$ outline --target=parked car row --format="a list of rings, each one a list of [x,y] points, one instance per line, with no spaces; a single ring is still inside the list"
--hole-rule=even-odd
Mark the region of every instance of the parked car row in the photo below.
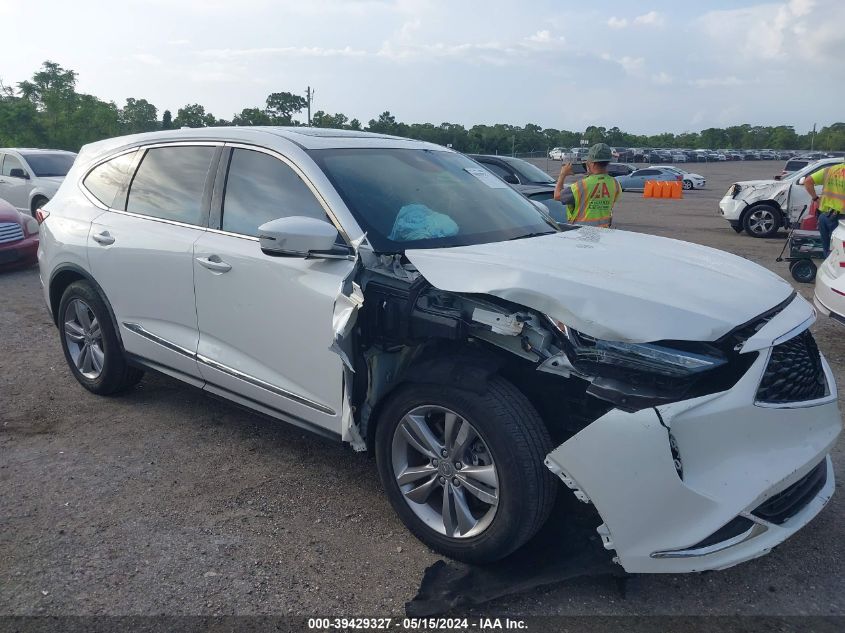
[[[744,150],[722,149],[717,150],[699,149],[643,148],[613,147],[613,156],[615,161],[639,163],[676,163],[699,162],[715,162],[749,160],[788,160],[794,158],[804,158],[815,160],[822,158],[831,157],[831,155],[819,152],[810,153],[793,150]],[[586,156],[587,148],[568,148],[556,147],[548,152],[548,158],[568,162],[581,162]]]

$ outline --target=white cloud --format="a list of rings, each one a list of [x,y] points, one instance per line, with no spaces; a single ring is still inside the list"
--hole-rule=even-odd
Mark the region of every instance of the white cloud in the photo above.
[[[845,43],[845,33],[841,26],[845,17],[845,5],[839,0],[828,0],[820,11],[815,11],[817,4],[816,0],[791,0],[784,2],[759,4],[737,9],[711,11],[701,16],[698,21],[702,30],[722,53],[724,57],[754,63],[760,60],[794,60],[817,61],[821,59],[835,59]]]
[[[650,12],[634,17],[633,24],[639,26],[653,26],[657,27],[665,25],[665,17],[660,13],[656,11],[650,11]]]
[[[662,71],[652,76],[652,82],[658,85],[667,85],[672,84],[674,80],[672,76],[663,71]]]
[[[542,43],[549,42],[551,39],[551,35],[549,30],[539,30],[534,34],[528,37],[528,40],[533,42]]]
[[[325,48],[317,46],[311,47],[275,47],[232,49],[209,49],[197,51],[197,55],[207,58],[222,59],[267,56],[300,57],[358,57],[367,55],[366,51],[352,48],[348,46],[341,48]]]
[[[703,88],[714,87],[723,87],[744,85],[746,82],[732,75],[731,76],[721,77],[702,78],[691,80],[687,83],[694,86]]]
[[[143,64],[156,66],[163,64],[162,60],[158,57],[152,54],[146,53],[140,53],[132,55],[133,59]]]
[[[616,16],[612,16],[608,19],[607,23],[610,28],[617,29],[622,29],[628,26],[628,20],[625,18],[617,18]]]

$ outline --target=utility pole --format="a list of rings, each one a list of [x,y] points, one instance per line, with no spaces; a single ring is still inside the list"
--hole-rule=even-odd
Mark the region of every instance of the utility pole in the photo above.
[[[816,133],[816,123],[814,123],[812,132],[811,141],[811,152],[813,151],[814,147],[814,140]]]
[[[311,106],[315,91],[308,86],[306,91],[307,99],[307,122],[310,127],[311,124]]]

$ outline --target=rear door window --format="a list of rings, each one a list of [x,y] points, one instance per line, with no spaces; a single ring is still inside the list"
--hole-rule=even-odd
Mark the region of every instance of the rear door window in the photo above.
[[[148,149],[134,176],[129,189],[126,211],[137,214],[194,225],[205,225],[203,195],[210,168],[217,148],[212,146],[173,146]]]
[[[112,207],[116,196],[123,187],[133,161],[137,153],[137,149],[111,159],[97,166],[87,175],[83,181],[84,186],[95,198],[108,207]]]
[[[277,158],[262,152],[237,148],[233,150],[226,182],[223,204],[222,230],[238,234],[257,237],[259,226],[274,219],[293,216],[303,216],[327,220],[325,211],[309,187],[290,166]]]

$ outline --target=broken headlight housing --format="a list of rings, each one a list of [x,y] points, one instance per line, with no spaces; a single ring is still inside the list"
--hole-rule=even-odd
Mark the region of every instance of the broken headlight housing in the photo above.
[[[586,390],[588,394],[611,403],[622,410],[632,411],[729,389],[750,366],[756,354],[738,355],[715,343],[683,341],[663,341],[652,343],[628,343],[597,339],[553,320],[554,324],[561,335],[560,342],[576,376],[589,382]]]
[[[724,365],[727,361],[716,348],[708,349],[704,344],[696,344],[697,351],[678,349],[652,343],[637,344],[596,339],[565,326],[564,332],[572,346],[574,365],[580,361],[611,365],[624,369],[677,378],[686,377]]]

